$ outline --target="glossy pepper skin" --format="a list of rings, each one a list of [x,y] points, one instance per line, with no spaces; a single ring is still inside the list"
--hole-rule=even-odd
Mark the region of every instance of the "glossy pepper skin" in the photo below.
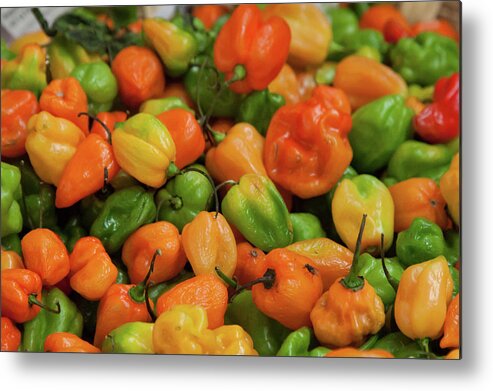
[[[453,156],[452,162],[449,168],[445,173],[440,180],[440,190],[444,198],[447,203],[447,207],[450,214],[454,222],[458,225],[460,225],[460,161],[459,155],[458,153]]]
[[[127,113],[122,111],[115,111],[113,112],[99,112],[96,117],[107,126],[111,133],[113,132],[115,127],[116,123],[120,122],[124,122],[127,118]],[[98,134],[104,138],[108,138],[107,131],[98,121],[94,121],[91,129],[91,133]]]
[[[19,157],[25,154],[25,145],[27,134],[27,124],[31,116],[39,112],[39,106],[35,95],[30,90],[7,90],[2,89],[1,94],[1,144],[2,156],[9,158]]]
[[[75,153],[78,146],[85,138],[84,132],[78,127],[70,121],[63,118],[56,117],[45,110],[32,116],[28,123],[28,135],[26,141],[26,150],[32,165],[37,175],[46,183],[57,185],[62,175],[64,168]]]
[[[305,199],[321,195],[329,191],[340,178],[352,159],[352,150],[347,136],[351,128],[351,111],[347,97],[341,90],[326,86],[318,86],[313,91],[311,98],[304,102],[293,105],[287,105],[280,108],[272,119],[267,133],[264,151],[264,164],[270,178],[277,184],[301,198]]]
[[[130,118],[122,124],[118,124],[112,135],[112,141],[113,149],[117,162],[122,169],[130,175],[146,185],[158,188],[162,186],[166,181],[167,176],[166,171],[170,165],[175,160],[176,154],[176,148],[173,140],[167,128],[155,116],[145,113],[139,113]]]
[[[404,272],[400,281],[394,305],[395,320],[400,331],[408,337],[413,339],[420,338],[428,338],[435,339],[440,337],[446,317],[447,307],[452,298],[453,283],[446,260],[442,255],[436,258],[408,267]]]
[[[233,277],[236,282],[241,285],[245,284],[262,276],[262,269],[265,258],[265,254],[261,249],[253,247],[250,243],[246,242],[237,243],[237,263]]]
[[[21,333],[14,323],[8,318],[2,315],[1,320],[1,337],[0,350],[1,352],[10,351],[17,351],[20,345],[21,339]]]
[[[296,74],[292,67],[287,64],[284,64],[279,73],[273,81],[269,84],[268,89],[271,93],[275,93],[281,95],[285,100],[287,104],[293,104],[298,103],[301,99],[299,88],[299,84],[297,79]]]
[[[254,174],[244,174],[238,184],[233,186],[222,200],[221,209],[227,221],[235,226],[250,243],[266,252],[275,248],[284,247],[292,243],[293,237],[293,229],[288,210],[281,196],[272,182],[268,177]]]
[[[187,171],[177,175],[167,182],[164,188],[160,189],[156,195],[156,202],[158,210],[158,219],[170,222],[177,227],[180,232],[182,231],[184,226],[192,221],[200,212],[209,210],[213,200],[213,189],[206,176],[194,171]],[[204,166],[196,164],[189,166],[204,172],[207,172]],[[189,191],[193,188],[193,192]]]
[[[322,227],[320,221],[315,215],[308,213],[290,213],[290,219],[292,223],[293,227],[293,243],[305,240],[327,237]]]
[[[20,204],[22,198],[21,177],[20,171],[17,167],[1,161],[1,218],[2,222],[1,226],[1,237],[3,237],[12,234],[19,233],[22,229],[23,221]]]
[[[193,111],[180,97],[172,96],[167,97],[147,100],[141,104],[139,108],[139,112],[151,114],[157,116],[162,113],[174,109],[183,109],[193,113]],[[166,90],[167,92],[170,87],[168,86]]]
[[[47,53],[49,57],[49,69],[53,79],[61,79],[69,77],[72,71],[80,64],[88,63],[94,60],[95,56],[90,54],[80,45],[61,35],[59,35],[52,39],[48,47]]]
[[[459,50],[456,42],[449,38],[432,32],[423,32],[412,38],[403,38],[390,50],[390,58],[393,68],[410,84],[418,84],[424,86],[434,84],[441,77],[449,76],[453,73],[459,71]]]
[[[376,358],[395,358],[392,354],[384,350],[375,349],[365,350],[360,350],[355,348],[349,347],[343,348],[335,349],[327,353],[324,357],[345,357]]]
[[[194,36],[185,30],[181,29],[170,21],[157,18],[153,18],[144,20],[142,25],[144,37],[156,51],[160,57],[166,68],[166,73],[173,77],[180,76],[186,72],[192,59],[197,53],[198,47]]]
[[[96,61],[95,62],[80,64],[75,67],[71,73],[71,76],[77,79],[81,85],[87,96],[89,113],[96,115],[100,112],[110,111],[118,92],[118,86],[117,81],[110,68],[104,61]]]
[[[99,353],[100,349],[97,348],[93,345],[74,334],[69,332],[62,332],[56,332],[51,334],[46,337],[44,345],[44,352],[60,352],[83,353]]]
[[[411,136],[411,122],[414,112],[405,105],[404,97],[397,95],[387,95],[361,107],[353,114],[352,119],[353,126],[349,135],[349,139],[353,152],[353,158],[351,165],[360,173],[372,174],[385,167],[399,145]]]
[[[310,347],[313,343],[314,338],[313,331],[311,328],[305,326],[290,333],[283,342],[276,355],[277,356],[286,357],[298,357],[302,356],[315,357],[322,357],[330,351],[327,347],[320,346],[310,349]]]
[[[247,93],[253,90],[264,90],[277,75],[286,61],[288,54],[291,37],[290,27],[283,19],[277,16],[264,17],[262,13],[255,5],[247,4],[242,4],[234,10],[229,19],[221,29],[214,44],[214,63],[218,70],[226,74],[226,79],[230,79],[236,66],[241,65],[245,68],[246,74],[245,78],[232,84],[230,88],[237,93]],[[230,45],[235,42],[234,46]]]
[[[10,250],[5,250],[2,244],[1,251],[1,270],[12,269],[24,269],[24,265],[21,257],[17,252]]]
[[[432,143],[444,143],[450,141],[459,135],[460,127],[460,110],[459,99],[460,89],[459,84],[460,80],[459,73],[455,73],[448,77],[440,78],[435,84],[433,96],[433,102],[422,110],[413,120],[414,127],[418,135],[427,142]]]
[[[370,175],[363,174],[350,179],[345,179],[340,183],[335,192],[332,202],[332,213],[335,226],[338,234],[350,250],[354,251],[361,214],[367,214],[368,218],[361,246],[362,250],[371,253],[377,252],[380,247],[380,238],[383,233],[385,238],[384,247],[385,251],[392,245],[394,228],[394,206],[391,194],[386,186],[376,178]]]
[[[440,341],[440,348],[460,348],[460,309],[459,298],[460,294],[457,294],[452,300],[447,308],[447,312],[444,324],[444,334]]]
[[[358,23],[358,19],[355,13],[351,10],[347,8],[331,7],[326,9],[326,14],[328,15],[331,22],[331,26],[333,35],[333,42],[340,44],[344,42],[346,38],[354,35],[359,29]]]
[[[101,349],[102,353],[126,353],[149,354],[154,354],[152,338],[154,325],[153,323],[139,322],[128,322],[118,327],[107,334],[103,342]]]
[[[151,193],[146,191],[141,186],[133,186],[121,190],[114,193],[107,198],[101,211],[97,218],[93,222],[90,229],[90,235],[95,236],[100,239],[108,253],[112,254],[119,250],[127,238],[138,228],[143,225],[150,223],[154,220],[156,213],[156,207]]]
[[[47,85],[46,76],[45,54],[42,48],[36,44],[30,44],[23,47],[18,57],[2,64],[1,77],[2,83],[2,89],[21,90],[28,90],[34,93],[38,97]]]
[[[240,326],[234,325],[222,326],[210,331],[206,312],[202,307],[194,305],[178,305],[171,309],[161,314],[156,321],[153,331],[153,343],[156,353],[161,354],[196,354],[219,355],[258,355],[253,346],[252,338]]]

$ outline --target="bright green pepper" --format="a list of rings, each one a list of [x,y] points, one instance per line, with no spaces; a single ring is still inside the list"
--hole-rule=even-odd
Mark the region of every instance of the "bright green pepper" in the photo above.
[[[333,38],[333,42],[342,43],[347,39],[351,37],[359,30],[358,19],[355,13],[349,9],[345,8],[333,7],[326,8],[326,13],[329,17],[331,22]]]
[[[338,61],[347,56],[355,53],[362,48],[371,48],[378,52],[379,61],[387,52],[389,47],[384,38],[381,32],[371,29],[363,29],[355,31],[351,36],[344,37],[346,38],[339,43],[334,41],[331,45],[328,58],[332,60]]]
[[[370,283],[382,300],[387,309],[394,302],[396,294],[395,290],[387,278],[380,258],[375,258],[367,253],[363,253],[358,259],[358,265],[357,272],[359,276],[362,276]],[[400,279],[404,270],[396,258],[385,258],[385,265],[388,272],[394,281],[400,281]]]
[[[44,290],[42,294],[42,302],[50,308],[56,309],[58,306],[61,312],[55,313],[42,309],[35,318],[28,322],[24,323],[24,330],[22,338],[22,346],[24,351],[31,352],[43,352],[45,339],[49,335],[56,332],[68,332],[81,337],[83,329],[83,318],[76,305],[58,288],[53,288],[49,291]]]
[[[388,95],[369,103],[359,108],[352,116],[353,126],[349,134],[349,138],[353,152],[353,159],[351,163],[358,172],[373,174],[380,169],[385,167],[398,147],[411,136],[411,121],[414,114],[413,110],[407,107],[403,97],[399,95]]]
[[[21,232],[23,225],[23,221],[20,202],[21,203],[22,198],[21,173],[18,167],[2,162],[1,163],[1,237]]]
[[[154,325],[153,323],[138,322],[128,322],[118,327],[107,334],[103,342],[101,349],[103,353],[126,353],[149,354],[154,354],[153,348],[152,333]]]
[[[183,101],[183,100],[177,97],[166,97],[168,98],[152,99],[148,100],[141,104],[138,112],[151,114],[156,116],[164,112],[172,109],[179,108],[186,110],[192,113],[194,113]]]
[[[439,78],[449,76],[453,73],[459,71],[459,50],[455,41],[448,37],[432,32],[423,32],[412,38],[406,38],[400,39],[390,53],[390,57],[393,69],[397,71],[409,84],[418,84],[424,86],[435,84]]]
[[[1,59],[9,61],[14,59],[16,56],[16,54],[8,48],[6,43],[4,39],[2,37],[1,39],[1,53],[0,57]]]
[[[242,234],[245,238],[255,246],[266,252],[275,248],[284,247],[292,243],[293,237],[293,228],[287,207],[272,181],[267,177],[255,174],[244,174],[237,185],[232,186],[222,201],[221,207],[223,215],[229,223],[234,225]]]
[[[90,235],[98,237],[101,241],[109,254],[113,254],[120,249],[126,239],[137,229],[141,226],[153,222],[156,215],[156,206],[155,206],[152,193],[145,190],[139,186],[135,186],[129,188],[123,189],[112,194],[107,199],[100,214],[93,223],[90,230]]]
[[[290,217],[293,227],[293,243],[304,240],[309,239],[319,238],[326,237],[326,234],[322,227],[322,226],[318,217],[310,213],[290,213]]]
[[[177,175],[166,183],[165,187],[158,191],[156,198],[156,203],[158,206],[158,219],[171,222],[181,232],[184,226],[193,220],[198,213],[205,210],[209,210],[211,206],[213,198],[214,190],[210,182],[206,176],[195,171],[188,171],[185,168],[185,172]],[[207,174],[207,171],[204,166],[195,164],[188,167],[199,170]]]
[[[100,112],[106,112],[111,110],[114,100],[118,93],[118,86],[117,81],[110,68],[104,61],[96,61],[95,62],[78,64],[71,73],[71,76],[76,78],[80,83],[88,98],[88,105],[90,114],[96,115]]]
[[[82,227],[89,231],[96,218],[100,215],[104,205],[106,198],[104,197],[99,197],[97,193],[96,195],[92,195],[81,200],[80,205],[80,212]]]
[[[57,35],[50,43],[48,47],[49,67],[50,72],[53,79],[62,79],[70,76],[70,75],[77,65],[91,62],[95,57],[90,55],[82,46],[66,38],[62,35]]]
[[[315,342],[313,331],[311,328],[303,327],[290,333],[284,341],[276,355],[279,356],[285,356],[292,357],[299,356],[324,357],[331,350],[322,346],[312,347]]]
[[[321,84],[330,85],[332,84],[335,77],[336,71],[337,63],[333,62],[326,62],[318,68],[317,69],[315,75],[315,80],[317,84]]]
[[[252,92],[244,99],[239,108],[238,114],[236,118],[236,122],[246,122],[255,127],[258,132],[265,136],[271,120],[276,111],[286,103],[284,97],[278,94],[269,92],[267,88],[265,90]]]
[[[16,234],[12,234],[1,238],[1,245],[5,250],[9,251],[13,251],[20,255],[22,258],[22,253],[21,242],[19,236]]]
[[[248,290],[244,290],[233,298],[229,304],[225,316],[225,325],[235,324],[241,326],[252,338],[255,350],[262,356],[275,356],[282,344],[285,338],[290,334],[290,330],[286,328],[276,321],[268,317],[259,310],[254,303],[252,297],[252,293]]]

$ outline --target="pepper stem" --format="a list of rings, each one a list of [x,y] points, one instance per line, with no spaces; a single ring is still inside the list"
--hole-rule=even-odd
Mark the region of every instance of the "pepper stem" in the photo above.
[[[55,37],[57,33],[57,30],[49,27],[48,23],[41,12],[36,6],[35,8],[31,8],[31,11],[34,15],[37,21],[46,35],[50,37]]]
[[[261,283],[263,284],[265,289],[271,289],[275,283],[276,277],[276,273],[274,269],[268,268],[262,277],[260,277],[242,285],[237,286],[235,291],[229,300],[231,301],[234,297],[244,290],[253,286],[254,285]]]
[[[238,285],[237,282],[232,279],[222,272],[218,266],[216,266],[215,269],[216,274],[228,285],[235,289],[236,289]]]
[[[59,314],[61,310],[60,305],[58,302],[56,303],[57,309],[53,309],[49,307],[37,299],[37,293],[33,293],[28,296],[28,302],[30,306],[35,305],[36,305],[47,311],[57,314]]]
[[[382,232],[381,237],[381,244],[380,248],[381,252],[381,257],[382,267],[387,280],[393,288],[396,292],[397,291],[399,283],[389,272],[386,266],[385,261],[384,240],[384,235]]]
[[[166,176],[168,179],[172,178],[182,172],[180,170],[173,161],[171,162],[168,167],[166,171]]]
[[[111,132],[107,125],[102,121],[98,118],[94,116],[87,112],[82,112],[78,113],[78,117],[82,116],[80,115],[85,115],[89,117],[92,121],[96,121],[97,122],[102,126],[105,131],[107,136],[108,142],[111,146],[112,142],[112,139]],[[92,128],[92,127],[93,126],[89,127]]]
[[[355,291],[362,289],[364,285],[364,278],[357,275],[358,264],[358,260],[360,255],[360,251],[367,215],[363,214],[357,240],[351,268],[349,274],[339,282],[346,288]]]
[[[149,269],[143,281],[133,287],[129,291],[129,295],[135,302],[140,303],[144,302],[146,299],[145,297],[146,293],[145,293],[149,278],[154,270],[155,261],[158,255],[160,256],[162,253],[161,249],[157,249],[154,253],[151,261]]]
[[[149,289],[150,288],[154,285],[152,284],[147,284],[144,290],[144,295],[146,306],[146,308],[151,318],[152,322],[155,322],[157,318],[157,317],[152,307],[151,306],[148,293]]]

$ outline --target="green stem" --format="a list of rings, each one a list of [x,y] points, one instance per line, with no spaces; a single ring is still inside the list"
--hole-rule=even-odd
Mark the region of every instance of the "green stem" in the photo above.
[[[236,289],[238,285],[237,282],[232,279],[222,272],[218,266],[216,266],[215,269],[216,274],[228,285],[235,289]]]
[[[57,30],[49,27],[48,23],[41,12],[36,6],[35,8],[31,8],[31,11],[34,15],[37,21],[40,25],[45,34],[50,37],[55,37],[57,33]]]
[[[355,251],[353,257],[352,265],[349,274],[339,282],[348,289],[355,291],[362,289],[364,285],[364,278],[357,275],[357,271],[358,261],[360,255],[360,251],[367,215],[363,213],[363,215],[357,239]]]
[[[129,294],[132,299],[133,300],[138,303],[142,303],[146,300],[145,296],[146,288],[148,284],[148,281],[151,275],[154,270],[154,266],[156,258],[159,254],[159,257],[162,253],[161,249],[158,249],[154,252],[149,269],[143,281],[130,289]]]
[[[416,341],[418,344],[423,350],[425,352],[428,354],[430,353],[429,350],[429,346],[430,338],[426,337],[427,338],[421,338],[416,340]]]
[[[381,237],[381,248],[380,246],[381,254],[381,260],[382,266],[385,276],[387,280],[396,292],[397,292],[398,287],[399,283],[389,272],[386,266],[385,261],[384,240],[384,235],[382,232]]]
[[[146,308],[151,318],[151,322],[155,322],[157,318],[156,314],[151,306],[149,298],[149,289],[154,285],[152,284],[147,284],[144,290],[144,297],[146,305]]]
[[[244,290],[253,286],[254,285],[261,283],[263,284],[265,289],[271,289],[275,283],[276,277],[276,273],[274,269],[268,268],[262,277],[253,280],[249,282],[242,285],[237,286],[235,291],[228,301],[230,301],[237,295]]]
[[[47,311],[57,314],[59,314],[61,310],[60,305],[58,302],[56,303],[57,307],[57,309],[53,309],[49,307],[37,299],[37,293],[33,293],[28,296],[28,302],[30,306],[35,305],[36,305]]]

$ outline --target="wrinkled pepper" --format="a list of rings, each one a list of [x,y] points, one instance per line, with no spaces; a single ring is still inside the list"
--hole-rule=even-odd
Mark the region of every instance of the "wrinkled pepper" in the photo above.
[[[322,227],[320,221],[315,215],[308,213],[290,213],[290,219],[292,223],[293,227],[293,243],[306,240],[326,237],[325,232]]]
[[[99,353],[100,349],[97,348],[73,333],[65,332],[56,332],[47,336],[45,340],[44,349],[45,352],[59,352],[82,353]]]
[[[139,112],[151,114],[157,116],[162,113],[174,109],[183,109],[192,113],[194,112],[190,108],[181,98],[173,96],[168,97],[147,100],[141,104],[139,108]]]
[[[1,320],[1,327],[0,325],[1,330],[0,335],[1,335],[0,352],[10,351],[17,351],[20,345],[21,341],[21,333],[14,323],[8,318],[2,315]]]
[[[343,348],[335,349],[326,354],[325,357],[349,357],[353,358],[357,357],[364,358],[395,358],[392,354],[384,350],[376,349],[362,350],[351,347],[347,347]]]
[[[292,67],[287,64],[284,64],[280,72],[274,80],[269,84],[268,89],[271,93],[279,94],[284,98],[287,104],[293,104],[297,103],[301,100],[299,84],[297,79],[296,74]]]
[[[154,353],[152,340],[154,323],[138,322],[129,322],[118,327],[107,334],[103,342],[101,349],[102,353],[127,353],[148,354],[152,354]]]
[[[448,211],[456,225],[460,225],[460,160],[458,152],[454,156],[447,172],[440,178],[440,190],[447,204]]]
[[[250,243],[246,242],[237,243],[237,263],[233,277],[237,284],[243,285],[262,276],[262,269],[265,258],[265,254],[261,249],[253,247]]]
[[[460,311],[459,294],[457,294],[452,300],[448,306],[445,320],[444,325],[444,334],[440,341],[440,348],[460,348]]]
[[[2,162],[1,163],[1,236],[2,238],[8,235],[18,233],[22,230],[23,224],[23,219],[20,204],[22,200],[21,173],[18,167]]]
[[[289,357],[298,357],[302,356],[315,357],[323,357],[331,350],[322,346],[311,348],[314,339],[313,330],[306,326],[292,332],[286,337],[276,355],[276,356]]]

